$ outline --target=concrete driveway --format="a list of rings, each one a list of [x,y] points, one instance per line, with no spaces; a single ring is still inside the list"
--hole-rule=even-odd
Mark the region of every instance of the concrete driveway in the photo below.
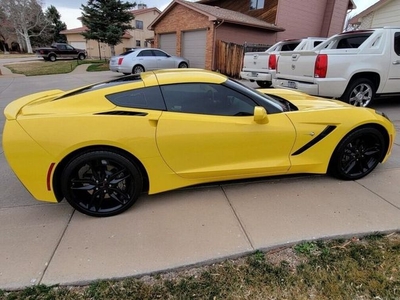
[[[387,163],[379,166],[374,172],[362,180],[346,182],[323,176],[298,176],[251,180],[184,189],[141,198],[130,210],[118,216],[100,219],[89,217],[74,211],[67,203],[49,204],[34,200],[22,186],[7,165],[0,144],[0,289],[15,289],[37,284],[83,284],[98,279],[138,276],[155,272],[207,263],[252,252],[258,249],[262,250],[307,240],[331,237],[345,237],[375,232],[400,231],[400,143],[398,137],[391,157]],[[70,74],[34,77],[20,77],[0,76],[0,111],[12,100],[27,94],[48,89],[67,89],[120,76],[111,72],[89,73],[78,70]],[[376,108],[386,113],[400,130],[400,98],[376,103]],[[0,138],[2,133],[5,117],[0,114]]]

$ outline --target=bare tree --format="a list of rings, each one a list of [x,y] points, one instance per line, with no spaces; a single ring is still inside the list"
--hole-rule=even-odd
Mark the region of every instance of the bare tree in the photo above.
[[[42,10],[42,3],[38,0],[0,0],[0,7],[7,17],[12,23],[17,35],[24,43],[26,47],[26,51],[29,53],[33,53],[32,46],[31,47],[30,37],[38,36],[45,30],[49,23],[44,14]],[[37,28],[41,28],[38,31]]]

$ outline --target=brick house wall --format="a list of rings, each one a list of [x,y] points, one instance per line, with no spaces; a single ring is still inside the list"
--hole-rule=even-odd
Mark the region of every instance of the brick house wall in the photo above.
[[[155,37],[155,47],[159,48],[159,42],[160,34],[167,33],[176,33],[177,37],[176,42],[176,52],[178,56],[182,55],[181,43],[182,33],[185,31],[207,29],[205,61],[205,69],[212,69],[212,62],[214,34],[214,25],[209,21],[207,16],[190,9],[181,5],[177,5],[172,8],[170,12],[163,17],[154,29]]]

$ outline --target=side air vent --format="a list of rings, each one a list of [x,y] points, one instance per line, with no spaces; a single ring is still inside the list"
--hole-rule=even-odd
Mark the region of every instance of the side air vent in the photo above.
[[[333,131],[336,127],[336,126],[331,125],[329,126],[328,126],[317,136],[312,140],[296,151],[291,155],[294,156],[301,154],[319,142]]]
[[[133,116],[145,116],[148,114],[146,113],[141,112],[127,111],[110,111],[106,112],[96,113],[96,115],[116,115]]]

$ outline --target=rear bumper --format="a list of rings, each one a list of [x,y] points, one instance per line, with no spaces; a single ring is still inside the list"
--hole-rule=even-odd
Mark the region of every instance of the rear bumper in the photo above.
[[[8,163],[18,178],[28,191],[38,200],[52,202],[57,202],[55,195],[52,188],[52,182],[54,162],[54,158],[34,141],[22,128],[16,120],[7,120],[4,127],[3,138],[3,143],[4,153]]]
[[[242,71],[240,74],[241,78],[244,79],[252,81],[267,81],[271,82],[273,77],[271,73],[252,72],[248,71]]]
[[[319,88],[318,84],[306,83],[305,83],[283,79],[274,79],[273,82],[273,87],[276,88],[285,88],[304,92],[308,94],[315,95],[319,95]]]

